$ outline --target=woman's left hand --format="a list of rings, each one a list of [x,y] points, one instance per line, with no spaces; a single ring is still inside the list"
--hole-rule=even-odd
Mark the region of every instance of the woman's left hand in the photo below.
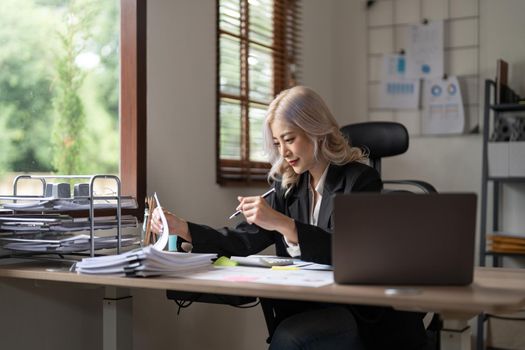
[[[236,210],[241,210],[246,219],[247,222],[251,224],[255,224],[267,230],[275,230],[286,236],[287,240],[292,243],[297,243],[297,233],[295,223],[293,219],[271,208],[265,199],[260,196],[253,196],[251,197],[237,197],[240,203]]]

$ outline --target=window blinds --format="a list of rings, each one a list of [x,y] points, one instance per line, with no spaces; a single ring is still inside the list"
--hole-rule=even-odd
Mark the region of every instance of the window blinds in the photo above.
[[[217,144],[217,180],[218,184],[265,182],[267,172],[269,168],[263,149],[262,128],[267,107],[276,94],[282,90],[296,84],[299,73],[299,45],[300,11],[299,0],[217,0],[217,7]]]

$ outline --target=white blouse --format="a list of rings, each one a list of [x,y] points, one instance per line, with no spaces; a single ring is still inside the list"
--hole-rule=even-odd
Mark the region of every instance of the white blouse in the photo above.
[[[309,224],[317,226],[324,188],[324,185],[329,166],[327,166],[314,190],[309,182],[308,186],[309,190],[310,208],[310,213]],[[287,247],[287,251],[291,257],[296,257],[301,256],[300,245],[291,243],[283,236]],[[315,191],[319,195],[317,201],[314,206]]]

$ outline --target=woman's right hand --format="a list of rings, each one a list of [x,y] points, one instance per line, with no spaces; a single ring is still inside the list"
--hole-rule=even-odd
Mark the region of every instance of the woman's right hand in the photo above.
[[[152,216],[151,225],[151,229],[153,233],[157,234],[162,233],[163,229],[163,225],[160,216],[160,210],[163,210],[165,216],[168,224],[169,233],[176,235],[187,241],[191,243],[192,241],[187,222],[174,214],[163,208],[157,207],[153,212]]]

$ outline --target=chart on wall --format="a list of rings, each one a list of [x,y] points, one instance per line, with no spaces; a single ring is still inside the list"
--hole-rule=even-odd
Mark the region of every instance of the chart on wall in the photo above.
[[[372,121],[395,121],[404,124],[411,135],[443,135],[473,133],[478,132],[480,119],[479,96],[479,0],[377,0],[370,3],[366,11],[367,29],[368,97],[368,118]],[[442,95],[432,95],[432,86],[435,94],[441,87]],[[439,101],[446,98],[448,102]]]
[[[407,74],[407,65],[405,55],[395,54],[387,54],[383,56],[383,61],[379,94],[379,104],[380,108],[391,109],[418,109],[420,104],[420,78],[409,78]]]
[[[429,135],[461,134],[465,128],[464,109],[458,81],[456,77],[450,77],[446,79],[438,78],[424,80],[423,101],[423,110],[421,124],[421,130],[422,134]]]
[[[407,77],[414,79],[420,79],[439,78],[443,76],[444,72],[444,21],[440,20],[429,22],[427,20],[421,23],[409,25],[405,31],[405,37],[406,47],[405,54],[407,58]]]

